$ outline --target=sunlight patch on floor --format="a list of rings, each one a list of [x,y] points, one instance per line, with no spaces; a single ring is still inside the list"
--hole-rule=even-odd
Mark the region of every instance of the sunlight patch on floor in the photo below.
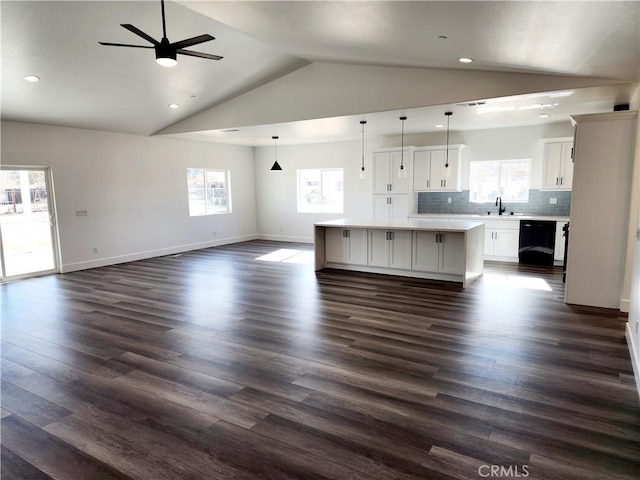
[[[314,260],[314,252],[301,250],[289,249],[279,249],[255,259],[259,261],[278,262],[300,264],[313,264]]]
[[[551,287],[543,278],[517,275],[505,275],[489,273],[483,273],[484,281],[485,281],[492,285],[504,286],[508,287],[521,288],[546,291],[552,291]]]

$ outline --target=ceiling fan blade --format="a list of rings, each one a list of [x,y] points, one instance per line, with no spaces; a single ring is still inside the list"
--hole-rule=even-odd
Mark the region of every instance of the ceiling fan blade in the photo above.
[[[136,27],[130,24],[121,24],[121,26],[133,33],[148,41],[154,45],[158,45],[160,43],[150,36]]]
[[[136,48],[154,49],[154,47],[152,46],[145,46],[137,45],[125,44],[115,43],[103,42],[99,42],[99,44],[107,46],[131,47]]]
[[[198,44],[210,41],[216,38],[208,34],[205,34],[187,39],[170,44],[177,50],[192,46]]]
[[[225,57],[216,55],[199,52],[191,51],[190,50],[178,49],[176,52],[179,54],[196,57],[214,60],[220,60]]]

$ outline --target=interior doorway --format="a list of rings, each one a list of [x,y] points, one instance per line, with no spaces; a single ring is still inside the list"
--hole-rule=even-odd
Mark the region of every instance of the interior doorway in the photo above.
[[[2,281],[50,273],[59,272],[58,264],[56,222],[50,169],[42,167],[14,167],[2,166],[0,170],[0,264]]]

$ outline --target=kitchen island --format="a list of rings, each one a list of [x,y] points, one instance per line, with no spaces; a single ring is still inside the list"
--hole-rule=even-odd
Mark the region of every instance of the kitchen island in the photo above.
[[[484,255],[484,224],[479,221],[432,219],[385,222],[342,219],[331,221],[314,223],[315,271],[330,268],[457,282],[466,287],[483,273]]]

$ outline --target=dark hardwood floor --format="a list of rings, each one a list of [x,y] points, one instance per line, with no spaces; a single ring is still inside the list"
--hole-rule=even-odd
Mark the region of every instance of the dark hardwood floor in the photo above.
[[[311,251],[311,246],[254,241],[136,262],[0,285],[2,316],[2,406],[1,453],[2,479],[368,479],[465,479],[500,478],[616,480],[640,478],[640,408],[624,334],[625,317],[612,311],[564,305],[560,268],[489,264],[483,276],[465,291],[453,284],[327,270],[315,273],[302,254],[284,262],[261,261],[255,258],[281,248]]]

